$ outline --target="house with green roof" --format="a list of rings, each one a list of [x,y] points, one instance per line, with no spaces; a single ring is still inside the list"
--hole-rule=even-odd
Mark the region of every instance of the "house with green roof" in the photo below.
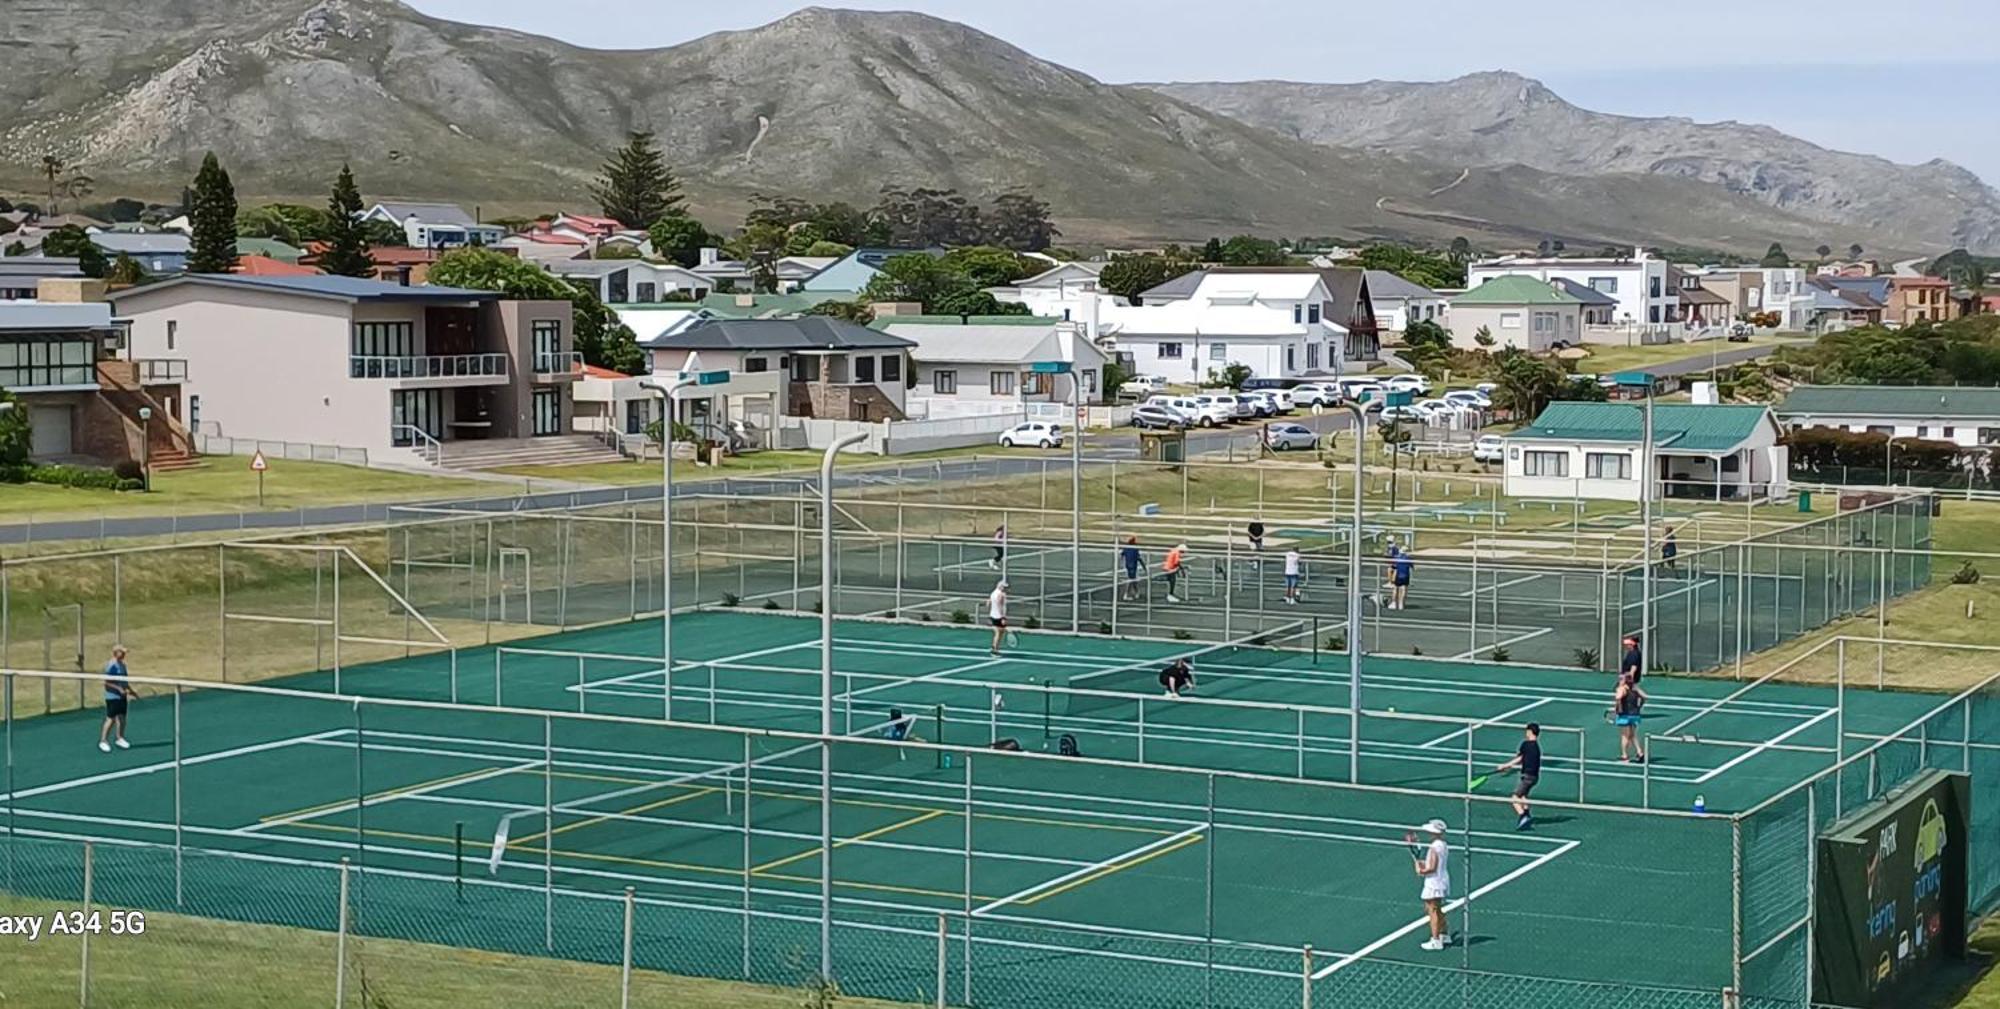
[[[2000,387],[1811,385],[1796,387],[1773,412],[1786,428],[1819,427],[1905,438],[1950,441],[1965,447],[2000,444]]]
[[[1554,402],[1534,420],[1506,437],[1503,466],[1505,494],[1516,497],[1639,501],[1642,489],[1640,453],[1644,432],[1644,406],[1630,403]],[[1788,449],[1779,443],[1782,431],[1770,408],[1760,405],[1655,403],[1653,425],[1654,497],[1736,500],[1782,495],[1788,470]]]
[[[1447,317],[1454,347],[1468,350],[1478,348],[1477,335],[1483,328],[1494,340],[1494,349],[1511,347],[1532,352],[1544,352],[1561,345],[1574,345],[1582,341],[1585,302],[1556,285],[1528,276],[1511,274],[1492,277],[1480,285],[1451,298]]]
[[[810,308],[827,301],[849,301],[858,298],[858,292],[850,290],[801,291],[782,294],[712,293],[700,299],[697,306],[722,319],[779,319],[800,317]]]

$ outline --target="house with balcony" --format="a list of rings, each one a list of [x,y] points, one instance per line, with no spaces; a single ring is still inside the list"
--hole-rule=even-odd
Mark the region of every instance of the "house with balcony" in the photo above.
[[[507,237],[507,229],[497,225],[483,224],[457,204],[407,201],[383,201],[373,205],[359,215],[361,221],[380,220],[403,227],[409,246],[419,249],[442,249],[473,245],[492,245]]]
[[[1288,282],[1245,278],[1317,277],[1319,286],[1305,289],[1321,293],[1317,312],[1301,301],[1293,313],[1312,324],[1324,324],[1327,332],[1339,335],[1318,353],[1301,343],[1302,356],[1316,361],[1297,370],[1319,375],[1341,371],[1343,361],[1356,366],[1380,359],[1379,327],[1365,270],[1349,267],[1213,267],[1186,274],[1141,293],[1136,300],[1142,306],[1164,306],[1208,296],[1201,292],[1241,290],[1245,285],[1273,285],[1270,297],[1257,299],[1261,302],[1286,307],[1294,302],[1276,289]],[[1104,309],[1123,315],[1123,308],[1113,300]],[[1269,377],[1290,377],[1273,371]]]
[[[29,256],[0,257],[0,301],[35,300],[42,279],[81,278],[83,274],[78,261],[73,258]]]
[[[1055,319],[1019,316],[974,317],[918,315],[881,317],[870,328],[911,341],[914,378],[906,408],[911,417],[937,419],[959,416],[1022,412],[1034,405],[1068,406],[1073,392],[1069,376],[1034,371],[1036,363],[1066,362],[1077,382],[1074,391],[1084,406],[1103,400],[1102,376],[1110,357],[1088,339],[1080,325]]]
[[[1449,303],[1445,295],[1385,270],[1365,270],[1365,274],[1374,315],[1380,327],[1390,332],[1402,333],[1413,323],[1427,321],[1443,326]]]
[[[113,293],[110,301],[129,328],[129,356],[184,369],[173,416],[198,436],[283,440],[366,450],[371,460],[448,465],[480,448],[473,443],[517,442],[568,434],[573,413],[572,385],[581,375],[581,357],[575,352],[571,305],[566,301],[517,301],[486,291],[400,284],[339,276],[250,276],[192,275]]]
[[[853,421],[904,420],[913,341],[829,317],[805,317],[792,319],[708,320],[649,343],[654,375],[690,374],[707,371],[727,371],[732,375],[728,383],[688,388],[678,399],[677,420],[694,428],[742,419],[755,400],[771,397],[767,415]]]
[[[1630,257],[1574,259],[1554,257],[1507,256],[1471,263],[1467,271],[1468,291],[1498,276],[1524,276],[1547,283],[1564,279],[1617,299],[1612,325],[1626,331],[1626,339],[1586,337],[1590,342],[1664,342],[1679,335],[1680,296],[1669,280],[1667,262],[1637,248]]]
[[[46,461],[78,461],[106,465],[128,460],[145,460],[157,470],[189,464],[193,448],[186,431],[173,416],[185,370],[164,362],[120,359],[125,346],[125,326],[104,300],[105,282],[92,279],[49,278],[42,280],[36,298],[0,302],[0,387],[12,394],[30,422],[30,457]]]
[[[1108,262],[1071,261],[1059,263],[1040,273],[1022,279],[1011,285],[986,288],[998,301],[1024,304],[1036,315],[1051,317],[1065,317],[1065,313],[1075,315],[1075,306],[1085,299],[1098,297],[1102,294],[1100,275]]]
[[[1895,326],[1910,325],[1921,322],[1943,322],[1958,316],[1958,302],[1952,295],[1952,283],[1944,278],[1925,276],[1890,276],[1888,280],[1887,300],[1883,315],[1885,323]]]

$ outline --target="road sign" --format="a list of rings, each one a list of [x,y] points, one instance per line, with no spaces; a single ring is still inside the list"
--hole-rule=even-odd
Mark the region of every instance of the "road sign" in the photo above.
[[[249,466],[253,471],[261,473],[268,469],[268,463],[260,451],[256,451],[253,456]]]
[[[698,373],[697,384],[705,386],[710,385],[727,384],[730,380],[730,372],[726,370],[715,370]]]
[[[1053,362],[1033,362],[1032,367],[1033,373],[1055,374],[1066,373],[1071,370],[1070,362],[1055,361]]]
[[[1393,407],[1407,406],[1412,402],[1413,396],[1412,391],[1406,389],[1402,390],[1388,390],[1385,397],[1385,405]]]

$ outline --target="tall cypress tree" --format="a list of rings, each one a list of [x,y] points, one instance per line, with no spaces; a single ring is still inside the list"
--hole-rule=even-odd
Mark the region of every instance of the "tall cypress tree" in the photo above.
[[[679,183],[668,167],[651,131],[636,131],[628,134],[628,142],[603,165],[592,192],[601,204],[604,215],[616,219],[629,228],[648,228],[663,217],[685,212]]]
[[[205,156],[194,182],[189,218],[192,232],[188,268],[191,273],[228,273],[237,264],[236,231],[237,202],[232,182],[211,150]]]
[[[322,273],[356,277],[370,277],[374,275],[365,228],[359,217],[362,210],[362,201],[349,166],[344,164],[333,186],[328,206],[328,224],[327,247],[320,257],[319,267]]]

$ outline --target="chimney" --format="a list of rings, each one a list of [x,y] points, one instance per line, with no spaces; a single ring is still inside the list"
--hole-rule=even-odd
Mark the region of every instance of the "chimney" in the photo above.
[[[711,266],[718,262],[720,250],[714,247],[704,247],[699,250],[699,257],[698,266]]]
[[[1094,344],[1099,337],[1099,295],[1090,291],[1084,295],[1074,315],[1076,322],[1080,324],[1085,337]]]

